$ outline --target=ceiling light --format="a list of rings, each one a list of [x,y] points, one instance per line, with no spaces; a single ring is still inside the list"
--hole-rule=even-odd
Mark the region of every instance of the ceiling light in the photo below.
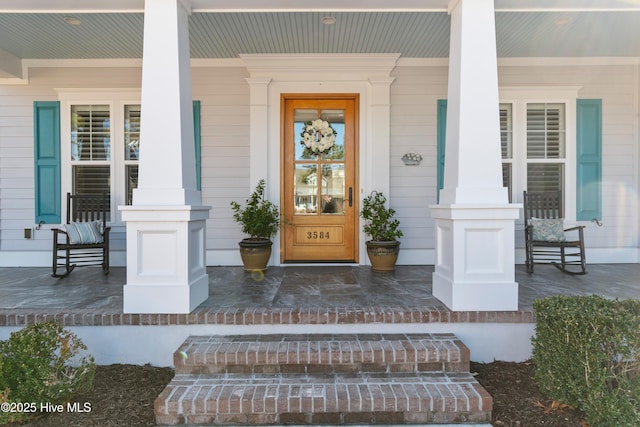
[[[81,23],[81,21],[77,18],[70,16],[65,16],[63,19],[65,22],[71,25],[80,25]]]
[[[557,26],[563,26],[568,24],[573,20],[569,17],[562,17],[558,18],[554,21]]]
[[[336,20],[336,18],[331,16],[325,16],[321,18],[321,22],[326,25],[331,25],[335,24]]]

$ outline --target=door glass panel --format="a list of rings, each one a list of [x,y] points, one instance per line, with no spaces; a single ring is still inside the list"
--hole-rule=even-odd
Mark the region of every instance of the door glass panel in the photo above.
[[[318,159],[333,160],[344,160],[344,110],[337,110],[294,109],[294,128],[295,154],[295,160],[314,160]],[[330,148],[323,148],[325,144],[331,144]]]
[[[345,190],[345,113],[343,109],[294,109],[294,125],[295,163],[294,167],[295,215],[303,215],[344,214]],[[321,176],[317,177],[320,170]]]
[[[334,145],[326,154],[322,154],[322,158],[326,160],[344,160],[344,138],[345,132],[344,115],[344,110],[340,109],[330,110],[325,109],[320,111],[320,118],[330,123],[335,135],[335,141]]]
[[[322,167],[322,185],[321,189],[322,193],[322,214],[344,214],[345,192],[345,183],[344,164],[324,164]]]
[[[307,160],[312,159],[314,160],[318,157],[312,153],[302,142],[302,133],[306,127],[306,123],[318,119],[318,111],[315,109],[295,109],[294,114],[294,130],[295,152],[295,160]]]
[[[301,163],[295,165],[294,193],[295,215],[302,215],[315,214],[317,211],[318,199],[317,195],[318,193],[317,164]]]

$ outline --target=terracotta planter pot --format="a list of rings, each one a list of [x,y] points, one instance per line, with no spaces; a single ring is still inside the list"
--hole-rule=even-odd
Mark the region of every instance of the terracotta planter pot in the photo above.
[[[400,248],[400,241],[366,241],[367,249],[367,253],[372,266],[372,270],[378,272],[385,272],[394,271]]]
[[[272,241],[265,239],[258,240],[252,239],[245,239],[239,242],[240,249],[240,253],[244,266],[244,270],[248,272],[255,271],[266,271],[268,261],[271,255],[272,245]]]

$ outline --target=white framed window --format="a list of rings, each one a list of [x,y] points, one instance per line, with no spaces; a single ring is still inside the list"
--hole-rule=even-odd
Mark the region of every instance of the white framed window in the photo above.
[[[61,105],[61,184],[62,194],[70,193],[83,194],[108,192],[110,202],[110,225],[121,225],[117,206],[131,204],[133,189],[137,186],[139,153],[140,111],[140,92],[111,90],[91,90],[83,91],[77,90],[59,90]]]
[[[512,199],[513,171],[513,119],[512,104],[508,103],[501,103],[499,107],[500,121],[501,148],[502,160],[502,166],[503,186],[508,188],[509,199],[510,203]]]
[[[523,88],[501,89],[500,118],[503,173],[503,184],[509,189],[510,201],[522,202],[522,191],[544,191],[561,190],[564,198],[564,211],[566,219],[575,219],[575,175],[576,171],[575,142],[577,88]]]
[[[527,175],[527,190],[532,192],[561,190],[564,194],[564,175],[566,160],[566,124],[565,103],[527,103],[527,135],[526,139]]]

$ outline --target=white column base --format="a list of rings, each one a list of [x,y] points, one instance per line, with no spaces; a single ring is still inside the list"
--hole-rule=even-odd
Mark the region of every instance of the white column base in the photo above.
[[[433,295],[454,311],[514,311],[518,309],[518,285],[515,279],[514,221],[519,217],[519,205],[438,205],[431,207],[436,227],[436,262],[433,277]]]
[[[173,313],[188,314],[208,298],[209,291],[205,257],[205,239],[206,221],[210,208],[203,206],[135,206],[121,206],[122,218],[127,224],[127,282],[123,287],[124,304],[123,309],[124,313],[141,313],[150,314]]]
[[[124,304],[123,309],[123,313],[158,314],[163,314],[172,313],[187,314],[191,312],[207,299],[209,294],[209,277],[206,275],[193,282],[186,284],[179,283],[174,285],[143,285],[127,283],[123,289]]]
[[[516,311],[518,308],[518,282],[512,282],[498,283],[494,282],[472,282],[468,283],[460,282],[454,282],[451,278],[443,276],[437,272],[433,272],[433,295],[446,305],[451,311]]]

